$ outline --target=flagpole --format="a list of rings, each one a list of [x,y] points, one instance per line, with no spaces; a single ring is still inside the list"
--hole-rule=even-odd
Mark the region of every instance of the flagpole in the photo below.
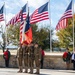
[[[74,50],[74,0],[72,1],[72,5],[73,9],[72,8],[73,12],[72,11],[73,15],[72,13],[73,17],[73,52]]]
[[[28,0],[27,2],[27,9],[26,7],[27,11],[27,15],[28,15],[29,9]]]
[[[5,33],[6,45],[7,47],[7,32],[6,21],[6,8],[5,11]],[[5,3],[4,1],[4,5],[5,7]]]
[[[51,15],[50,4],[49,6],[49,13],[50,11],[49,15],[50,25],[50,52],[52,52],[52,41],[51,30]],[[51,0],[49,0],[49,5],[50,3],[50,1]]]

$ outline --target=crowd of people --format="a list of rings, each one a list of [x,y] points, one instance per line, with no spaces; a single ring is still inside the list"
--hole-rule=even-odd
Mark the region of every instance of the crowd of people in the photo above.
[[[35,43],[35,45],[32,41],[32,43],[27,45],[26,44],[22,45],[24,44],[19,44],[19,47],[17,51],[17,55],[16,56],[18,61],[19,71],[17,72],[22,73],[23,71],[23,67],[25,69],[24,73],[28,73],[33,74],[34,72],[34,67],[36,70],[35,74],[39,74],[40,72],[40,67],[42,70],[43,66],[44,58],[45,54],[44,50],[40,45],[39,47],[38,43]],[[75,70],[75,47],[72,53],[70,52],[69,48],[66,48],[66,50],[63,54],[63,56],[62,56],[64,61],[66,64],[66,69],[69,70],[70,68],[71,63],[73,63],[73,70]],[[7,48],[5,52],[4,50],[3,57],[5,60],[5,66],[8,67],[9,67],[10,54],[11,56],[9,49]],[[28,70],[29,69],[31,70]]]
[[[33,74],[34,72],[33,73],[35,67],[36,71],[35,74],[39,74],[40,72],[40,65],[42,62],[41,68],[43,68],[43,62],[44,58],[43,60],[44,52],[44,50],[43,52],[41,47],[39,47],[38,43],[33,44],[33,41],[31,44],[27,45],[23,44],[25,45],[20,44],[20,46],[17,52],[17,56],[19,68],[19,71],[17,72],[21,72],[19,73],[23,72],[23,66],[25,70],[24,72],[27,73]],[[30,70],[30,72],[28,72],[28,67]],[[24,62],[24,67],[23,64],[23,60]],[[42,60],[41,58],[42,56]],[[35,64],[34,65],[34,63],[35,63]]]

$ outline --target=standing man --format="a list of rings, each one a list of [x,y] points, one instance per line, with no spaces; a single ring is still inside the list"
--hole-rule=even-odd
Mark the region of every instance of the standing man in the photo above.
[[[35,74],[39,74],[40,69],[40,65],[41,55],[41,51],[38,45],[38,43],[35,43],[34,48],[34,60],[35,62],[36,70]]]
[[[75,49],[74,47],[74,53],[73,51],[72,56],[73,66],[73,70],[75,70]]]
[[[43,64],[45,55],[44,49],[43,51],[42,47],[40,47],[41,51],[41,62],[40,60],[41,66],[41,70],[43,68]]]
[[[28,73],[33,74],[34,61],[34,48],[33,41],[30,45],[29,50],[29,64],[30,72]]]
[[[9,65],[10,55],[11,55],[9,50],[8,49],[7,47],[6,52],[5,50],[3,56],[5,60],[5,66],[8,67],[9,67]]]
[[[22,45],[21,43],[19,49],[18,47],[17,56],[19,68],[19,71],[17,72],[21,73],[23,69],[22,65],[23,66],[22,64],[23,60],[23,50]]]
[[[24,66],[25,70],[24,73],[27,73],[28,71],[28,57],[29,47],[27,45],[23,45],[23,54]]]

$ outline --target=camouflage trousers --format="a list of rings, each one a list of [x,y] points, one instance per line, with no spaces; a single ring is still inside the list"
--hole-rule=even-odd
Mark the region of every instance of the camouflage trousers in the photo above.
[[[21,66],[22,66],[23,58],[18,58],[18,65]]]
[[[34,59],[35,65],[36,67],[40,67],[40,62],[38,57],[35,57]]]
[[[29,63],[28,60],[28,56],[26,56],[22,59],[24,59],[24,66],[27,67],[28,67]]]

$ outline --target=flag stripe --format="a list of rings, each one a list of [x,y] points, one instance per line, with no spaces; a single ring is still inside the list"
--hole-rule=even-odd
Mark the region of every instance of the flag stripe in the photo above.
[[[46,16],[47,17],[48,16],[48,12],[45,12],[37,15],[34,15],[36,16],[32,18],[31,21],[37,19],[42,18]]]
[[[43,20],[45,20],[50,19],[48,17],[46,18],[39,19],[34,21],[36,22],[33,21],[29,24],[31,24],[39,22]]]
[[[20,25],[20,43],[22,43],[23,39],[22,40],[23,35],[22,37],[23,29],[24,21],[22,21]]]
[[[57,30],[63,29],[67,27],[67,19],[63,19],[65,20],[61,20],[56,27],[56,31]]]
[[[48,18],[49,19],[46,15],[44,15],[39,17],[33,18],[32,22],[34,22],[34,19],[36,21]]]

